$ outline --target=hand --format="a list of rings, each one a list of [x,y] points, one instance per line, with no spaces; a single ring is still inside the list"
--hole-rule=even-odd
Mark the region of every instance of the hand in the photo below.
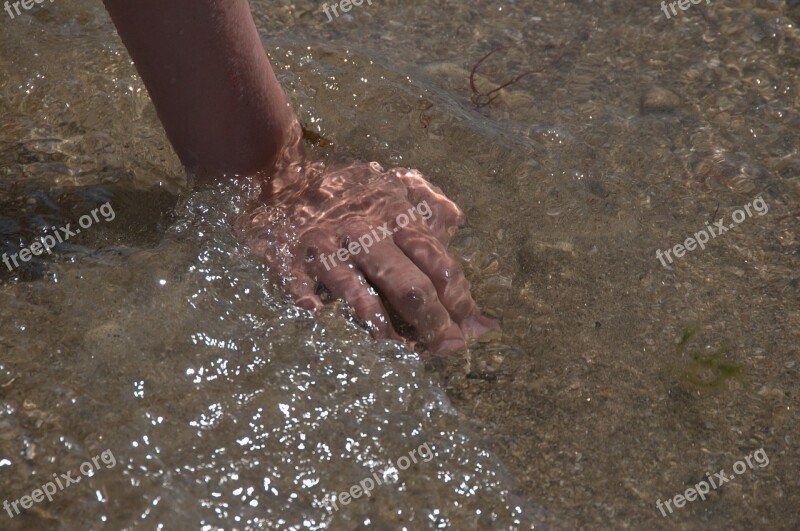
[[[465,346],[465,340],[499,328],[496,322],[481,316],[461,267],[446,251],[447,243],[464,218],[460,209],[416,170],[397,168],[386,171],[377,163],[355,162],[343,167],[327,168],[321,163],[304,164],[299,137],[285,152],[285,163],[265,186],[258,206],[251,208],[241,222],[253,251],[266,260],[273,275],[280,276],[300,307],[316,312],[324,305],[317,289],[324,286],[333,296],[347,301],[376,338],[400,339],[391,322],[384,301],[414,329],[419,339],[438,355],[448,354]]]

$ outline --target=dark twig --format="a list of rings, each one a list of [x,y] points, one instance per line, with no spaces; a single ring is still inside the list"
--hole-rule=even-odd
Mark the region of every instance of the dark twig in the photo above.
[[[470,87],[473,93],[471,100],[478,109],[489,105],[500,95],[499,91],[518,82],[523,78],[533,74],[541,72],[556,65],[563,57],[563,53],[558,54],[552,61],[545,66],[527,71],[506,82],[484,94],[480,93],[475,84],[475,75],[480,65],[496,52],[505,48],[504,46],[490,51],[477,62],[473,67],[470,74]]]

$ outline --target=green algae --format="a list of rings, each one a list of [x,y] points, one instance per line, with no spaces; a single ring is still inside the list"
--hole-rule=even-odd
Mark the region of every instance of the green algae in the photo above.
[[[718,389],[731,379],[744,385],[744,364],[729,360],[729,349],[723,345],[709,355],[696,349],[689,352],[688,359],[682,368],[677,371],[681,379],[692,386],[703,389],[712,390]],[[684,354],[688,344],[692,338],[697,333],[697,329],[688,327],[683,330],[681,338],[677,344],[677,354],[679,358],[685,359]]]
[[[727,381],[732,379],[743,383],[743,364],[728,361],[724,358],[728,352],[726,348],[720,348],[712,354],[708,355],[695,351],[690,353],[691,360],[681,374],[682,378],[692,385],[706,389],[717,389]]]

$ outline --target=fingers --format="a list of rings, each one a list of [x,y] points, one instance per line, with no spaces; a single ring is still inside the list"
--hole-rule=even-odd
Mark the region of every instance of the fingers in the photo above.
[[[408,324],[413,326],[422,340],[427,343],[433,352],[439,354],[446,354],[464,347],[465,343],[460,329],[451,319],[449,313],[439,300],[436,289],[430,279],[390,240],[384,240],[374,246],[369,253],[362,253],[351,258],[365,275],[368,280],[386,297],[392,306]]]
[[[464,215],[455,203],[448,199],[441,190],[427,181],[419,171],[401,168],[391,170],[394,174],[407,188],[409,200],[413,205],[424,206],[420,214],[425,215],[425,210],[429,208],[430,216],[426,221],[428,226],[435,236],[445,245],[454,234],[456,229],[464,223]]]
[[[453,321],[457,323],[466,337],[479,337],[490,330],[499,328],[496,322],[481,316],[479,309],[471,295],[469,283],[457,261],[449,255],[443,244],[438,239],[418,229],[409,227],[394,234],[394,240],[397,245],[420,270],[430,278],[436,290],[439,299],[449,313]]]
[[[358,318],[365,322],[371,333],[377,338],[392,339],[401,339],[392,326],[386,310],[378,295],[362,275],[350,263],[340,263],[330,267],[324,266],[321,261],[316,261],[312,267],[315,275],[337,298],[341,298],[352,306]]]
[[[500,332],[501,328],[499,322],[493,319],[477,314],[475,314],[468,317],[464,321],[460,323],[461,328],[465,336],[471,338],[478,338],[491,331]]]
[[[296,206],[294,216],[305,229],[288,244],[287,252],[297,257],[289,269],[292,279],[289,288],[298,305],[315,312],[324,305],[315,290],[321,282],[336,296],[350,304],[358,318],[365,322],[375,337],[399,338],[390,321],[387,310],[390,304],[435,354],[445,354],[465,347],[465,337],[477,337],[498,326],[495,322],[482,316],[470,293],[470,286],[459,264],[447,253],[446,246],[455,229],[465,220],[462,211],[418,171],[398,168],[386,172],[377,165],[358,165],[330,172],[319,182],[314,194],[305,191],[305,202]]]
[[[301,267],[295,266],[292,270],[289,290],[297,305],[316,314],[323,305],[322,301],[316,293],[316,283]]]

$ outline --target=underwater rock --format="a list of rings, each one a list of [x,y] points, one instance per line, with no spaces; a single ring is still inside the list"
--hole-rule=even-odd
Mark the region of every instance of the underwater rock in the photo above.
[[[662,87],[654,86],[647,91],[642,97],[641,106],[642,113],[655,112],[666,113],[675,111],[682,101],[676,93]]]

